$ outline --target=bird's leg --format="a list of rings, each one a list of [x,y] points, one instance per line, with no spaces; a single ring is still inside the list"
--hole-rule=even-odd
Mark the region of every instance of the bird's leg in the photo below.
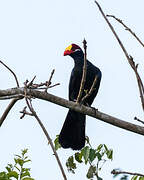
[[[94,107],[91,107],[94,112],[95,117],[98,111],[98,109]]]
[[[95,114],[95,116],[98,110],[97,108],[91,106],[87,103],[84,104],[89,107],[94,111]]]

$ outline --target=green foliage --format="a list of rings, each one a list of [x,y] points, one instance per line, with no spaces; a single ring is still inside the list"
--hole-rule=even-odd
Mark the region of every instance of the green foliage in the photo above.
[[[112,149],[108,149],[106,145],[104,144],[100,144],[96,149],[92,147],[89,141],[89,140],[88,136],[86,140],[86,145],[82,150],[77,152],[68,158],[67,162],[66,163],[67,168],[69,172],[75,173],[75,171],[77,168],[77,163],[80,164],[82,163],[88,166],[88,171],[86,175],[87,178],[92,180],[95,176],[97,179],[98,180],[102,180],[102,178],[100,178],[98,174],[99,172],[102,168],[105,162],[109,160],[112,160],[113,156],[113,151]],[[55,149],[57,150],[61,147],[59,144],[58,140],[58,136],[56,136],[56,138],[54,142],[55,144]]]
[[[33,180],[35,179],[31,178],[30,173],[30,168],[25,168],[24,166],[26,163],[31,161],[28,157],[27,155],[28,149],[25,149],[21,151],[21,155],[15,155],[14,160],[14,166],[13,164],[9,164],[4,168],[6,168],[6,172],[4,171],[5,172],[0,172],[0,180],[12,180],[12,178],[18,180]]]
[[[74,171],[76,168],[76,163],[74,163],[74,157],[72,156],[70,156],[67,161],[66,164],[68,171],[72,172],[74,175],[75,171]]]
[[[130,179],[133,180],[144,180],[144,177],[136,176],[134,176]]]
[[[55,148],[56,152],[60,147],[61,149],[61,145],[59,143],[59,135],[56,135],[56,139],[54,141]]]

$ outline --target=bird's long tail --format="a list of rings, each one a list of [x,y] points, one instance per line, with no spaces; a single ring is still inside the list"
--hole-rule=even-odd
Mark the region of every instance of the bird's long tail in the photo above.
[[[69,110],[64,123],[61,131],[59,137],[59,142],[63,148],[72,148],[74,150],[79,150],[84,147],[85,143],[85,121],[86,115],[82,114],[72,110]]]

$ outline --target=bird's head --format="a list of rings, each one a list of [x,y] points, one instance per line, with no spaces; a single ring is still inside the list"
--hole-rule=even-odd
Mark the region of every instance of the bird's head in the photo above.
[[[74,57],[83,56],[83,52],[81,48],[77,45],[76,44],[72,44],[70,45],[66,48],[64,52],[64,56],[67,56],[68,55],[74,58]]]

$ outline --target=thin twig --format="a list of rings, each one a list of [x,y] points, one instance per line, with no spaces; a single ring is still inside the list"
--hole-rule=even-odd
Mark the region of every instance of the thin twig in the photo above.
[[[64,179],[65,180],[67,180],[67,178],[61,163],[57,153],[54,146],[52,141],[47,131],[42,122],[35,111],[32,105],[31,101],[32,100],[27,98],[27,92],[26,92],[27,90],[25,86],[25,99],[28,107],[31,112],[38,122],[44,133],[45,134],[48,141],[50,145],[55,156],[59,166]]]
[[[50,76],[49,80],[47,82],[45,91],[46,93],[48,89],[51,84],[51,81],[55,71],[55,69],[53,69]]]
[[[30,88],[32,89],[45,90],[48,88],[46,87],[38,88],[44,85],[39,84],[35,84]],[[51,88],[55,87],[56,86],[60,85],[60,83],[56,83],[56,84],[49,86],[48,89]],[[45,85],[48,83],[46,82],[47,83],[42,83]]]
[[[0,60],[0,63],[6,67],[13,75],[15,79],[17,86],[18,87],[19,87],[19,83],[16,75],[7,65]]]
[[[134,121],[135,120],[143,124],[144,124],[144,121],[143,121],[136,117],[134,117]]]
[[[83,43],[84,49],[84,59],[83,72],[81,82],[79,91],[78,96],[76,101],[78,104],[81,100],[82,95],[84,90],[84,87],[86,79],[87,67],[87,43],[85,39],[84,39]]]
[[[85,100],[86,99],[92,94],[95,89],[95,85],[97,80],[97,76],[95,76],[95,78],[91,87],[88,93],[82,98],[81,102],[83,103]]]
[[[8,114],[16,102],[20,99],[22,99],[20,97],[18,98],[16,98],[12,100],[5,110],[3,114],[0,119],[0,127],[1,127]]]
[[[126,50],[123,44],[119,38],[113,27],[104,13],[101,7],[97,1],[95,1],[96,5],[98,6],[99,10],[101,13],[103,17],[107,23],[111,30],[117,40],[125,55],[128,61],[135,73],[138,85],[140,97],[143,110],[144,110],[144,87],[141,79],[137,70],[137,65],[135,65],[135,61],[134,63],[132,56],[129,55]]]
[[[23,114],[22,115],[20,118],[21,119],[25,117],[25,115],[28,115],[33,116],[33,114],[28,112],[29,111],[26,111],[27,106],[25,106],[22,111],[19,112]]]
[[[136,34],[125,24],[124,24],[122,20],[118,18],[113,15],[107,15],[107,17],[111,17],[115,19],[117,21],[122,25],[124,26],[125,30],[129,31],[136,39],[144,48],[144,44]]]
[[[31,87],[32,86],[34,81],[36,77],[35,75],[32,80],[27,84],[27,88]],[[28,80],[27,79],[27,81],[28,81]]]
[[[121,174],[126,174],[136,176],[144,177],[144,174],[136,173],[129,172],[125,171],[119,171],[114,169],[114,170],[111,171],[111,174],[116,174],[114,175],[118,174],[116,175]]]

